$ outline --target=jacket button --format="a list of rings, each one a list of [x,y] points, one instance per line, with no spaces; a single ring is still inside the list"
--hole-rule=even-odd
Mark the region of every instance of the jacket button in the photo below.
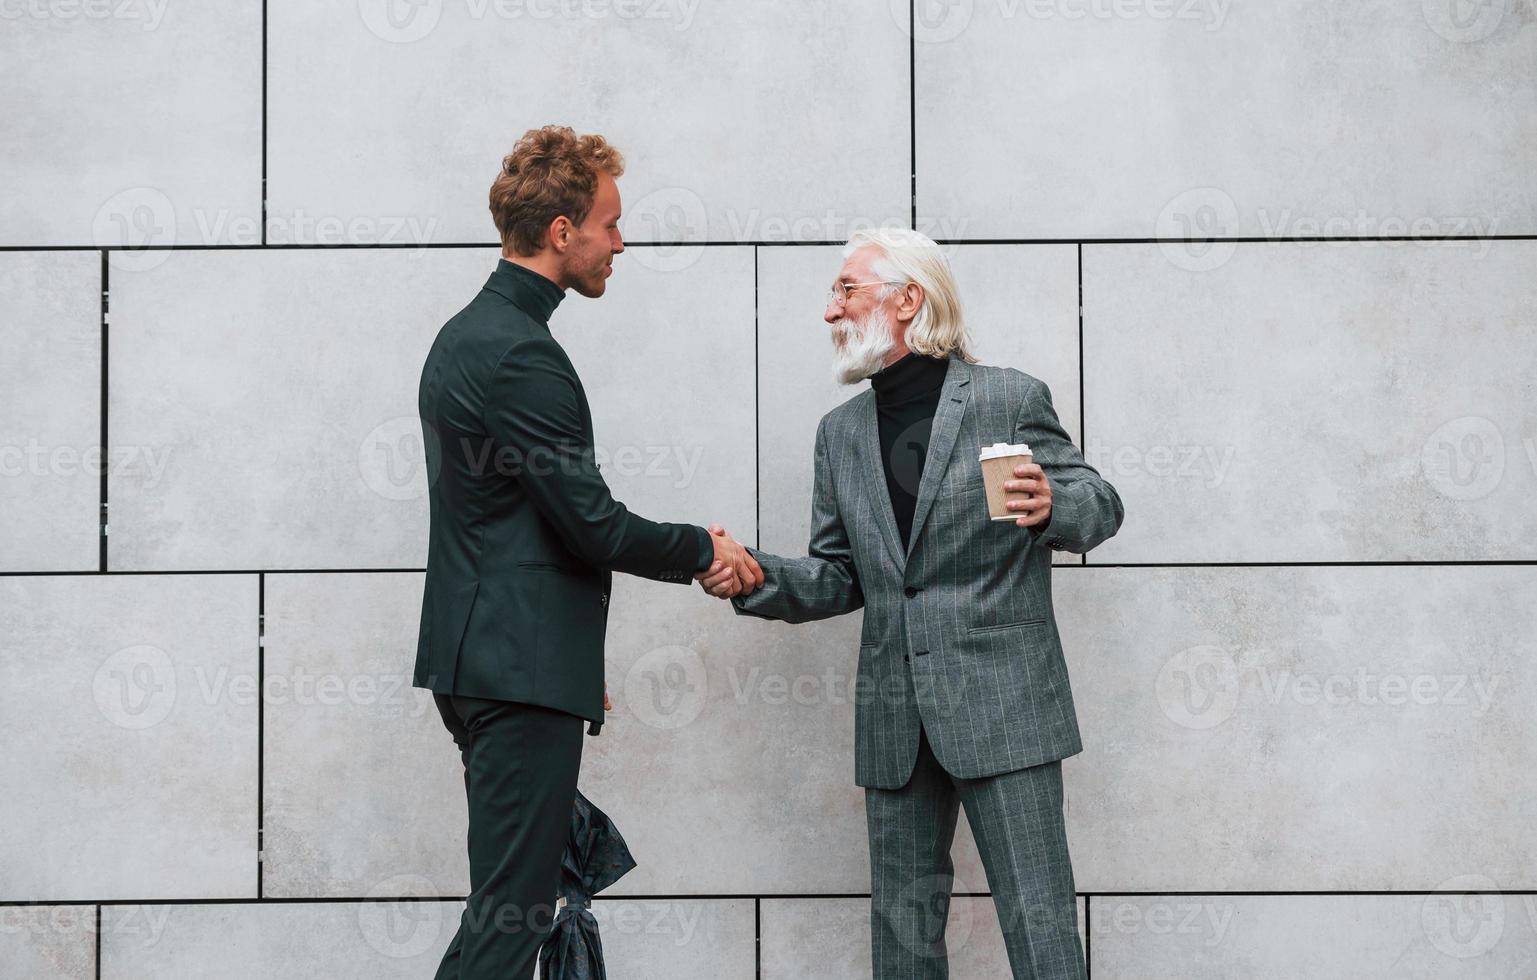
[[[903,658],[904,663],[910,663],[911,660],[910,655],[904,653]]]
[[[922,590],[918,588],[910,586],[904,588],[904,597],[911,598],[917,595]]]

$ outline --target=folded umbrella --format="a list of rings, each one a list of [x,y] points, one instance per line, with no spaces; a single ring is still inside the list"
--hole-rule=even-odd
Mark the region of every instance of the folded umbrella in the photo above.
[[[562,860],[561,897],[564,903],[539,954],[541,980],[607,980],[597,922],[591,911],[592,896],[612,884],[637,865],[611,819],[578,791],[573,808],[570,834]]]

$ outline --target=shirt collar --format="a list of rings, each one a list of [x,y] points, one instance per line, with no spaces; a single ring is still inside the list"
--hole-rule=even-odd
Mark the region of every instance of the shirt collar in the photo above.
[[[502,257],[486,284],[486,288],[504,297],[541,323],[547,323],[551,315],[564,297],[566,291],[542,275]]]
[[[870,381],[878,399],[884,402],[888,400],[898,401],[938,391],[946,379],[951,358],[947,357],[935,358],[913,353],[908,353],[895,362],[872,375]]]

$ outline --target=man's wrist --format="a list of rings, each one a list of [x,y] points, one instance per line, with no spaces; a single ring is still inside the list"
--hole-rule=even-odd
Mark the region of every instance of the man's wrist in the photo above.
[[[715,548],[713,538],[707,529],[701,526],[694,526],[700,538],[700,554],[694,570],[696,574],[707,571],[715,561]]]

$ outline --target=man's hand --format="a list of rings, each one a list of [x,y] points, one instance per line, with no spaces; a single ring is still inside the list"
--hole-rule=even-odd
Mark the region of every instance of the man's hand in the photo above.
[[[1022,512],[1015,522],[1018,527],[1037,527],[1049,521],[1052,505],[1052,492],[1050,484],[1041,466],[1033,462],[1016,466],[1014,472],[1016,479],[1004,482],[1005,492],[1025,492],[1031,494],[1028,499],[1007,501],[1006,506],[1010,511]]]
[[[604,698],[604,711],[610,711],[614,709],[605,683]]]
[[[704,590],[710,594],[723,599],[748,594],[763,585],[764,576],[760,566],[752,556],[718,524],[709,528],[715,548],[715,560],[709,569],[695,576]]]

